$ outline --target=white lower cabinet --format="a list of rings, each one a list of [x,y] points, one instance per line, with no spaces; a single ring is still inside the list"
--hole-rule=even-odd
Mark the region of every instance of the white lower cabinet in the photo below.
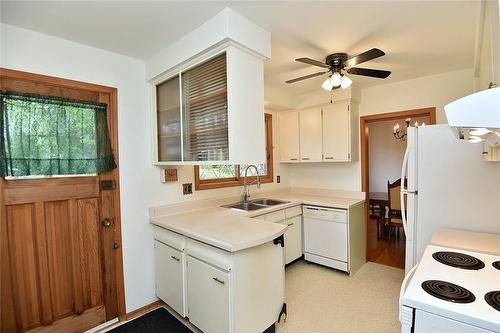
[[[302,247],[302,216],[299,215],[290,219],[280,222],[288,225],[288,229],[285,234],[285,263],[288,264],[302,256],[303,252]]]
[[[226,251],[159,227],[155,227],[155,271],[157,296],[205,333],[248,333],[263,332],[277,321],[284,302],[284,261],[283,248],[272,241],[253,247],[234,252]]]
[[[156,295],[177,312],[184,317],[186,316],[185,305],[184,280],[185,258],[183,252],[177,250],[155,239],[155,267]]]
[[[187,294],[189,317],[191,322],[205,333],[209,333],[230,332],[230,277],[229,273],[216,268],[189,255],[187,258]]]
[[[280,210],[255,217],[256,219],[260,219],[268,221],[287,225],[288,227],[284,235],[285,244],[284,249],[285,264],[288,264],[299,258],[303,255],[303,243],[302,220],[302,209],[300,205],[289,208]]]

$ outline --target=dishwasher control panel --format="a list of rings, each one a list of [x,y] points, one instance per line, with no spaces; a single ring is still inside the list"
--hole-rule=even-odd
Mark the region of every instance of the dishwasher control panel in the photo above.
[[[320,219],[330,220],[330,221],[334,222],[347,223],[347,211],[342,209],[329,208],[325,207],[315,206],[304,206],[303,211],[304,217],[310,217]]]

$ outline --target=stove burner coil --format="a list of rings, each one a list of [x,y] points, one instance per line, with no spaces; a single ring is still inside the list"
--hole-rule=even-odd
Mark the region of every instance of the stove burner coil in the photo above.
[[[493,267],[497,269],[498,270],[500,270],[500,261],[496,261],[492,263]]]
[[[472,256],[466,254],[455,252],[448,252],[442,251],[444,252],[437,252],[432,254],[432,257],[439,262],[449,266],[463,269],[472,270],[479,270],[485,267],[484,262]]]
[[[458,285],[444,281],[436,280],[427,280],[422,283],[422,288],[428,293],[433,296],[441,299],[447,301],[455,303],[470,303],[475,301],[475,296],[468,290]]]
[[[500,311],[500,291],[491,291],[493,292],[488,292],[484,297],[485,301],[491,306],[498,311]]]

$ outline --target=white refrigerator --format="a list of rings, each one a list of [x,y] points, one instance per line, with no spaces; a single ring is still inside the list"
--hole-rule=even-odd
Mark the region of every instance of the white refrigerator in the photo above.
[[[443,227],[490,233],[500,234],[500,162],[486,162],[483,158],[483,144],[473,144],[456,138],[451,128],[447,125],[434,125],[408,129],[407,146],[403,162],[401,179],[407,178],[407,185],[401,189],[401,201],[404,206],[406,196],[406,207],[402,207],[403,223],[406,239],[405,273],[407,273],[420,259],[436,228]]]

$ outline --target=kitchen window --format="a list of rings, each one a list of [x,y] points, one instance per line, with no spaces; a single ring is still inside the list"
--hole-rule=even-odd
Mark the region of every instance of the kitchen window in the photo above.
[[[245,169],[247,165],[202,165],[194,167],[195,181],[195,190],[202,190],[238,186],[243,185]],[[266,149],[266,163],[257,165],[259,172],[261,183],[269,183],[273,182],[273,161],[272,128],[272,114],[265,114]],[[256,180],[255,170],[253,168],[249,170],[249,174],[248,180],[252,181]]]

